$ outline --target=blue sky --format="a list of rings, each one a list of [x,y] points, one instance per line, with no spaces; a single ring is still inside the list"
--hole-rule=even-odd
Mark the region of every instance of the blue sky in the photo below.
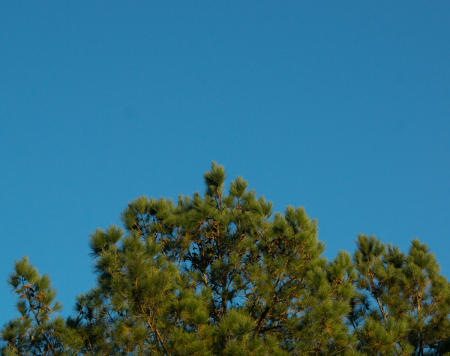
[[[210,2],[84,1],[5,1],[0,4],[0,230],[2,244],[0,250],[0,326],[14,315],[15,298],[5,282],[15,260],[27,254],[40,271],[49,273],[67,314],[71,312],[75,295],[86,291],[95,283],[88,245],[89,233],[113,223],[120,224],[119,215],[129,201],[141,195],[172,197],[204,190],[202,176],[214,159],[225,166],[229,180],[241,174],[258,193],[273,201],[278,212],[288,205],[304,206],[308,214],[319,221],[319,238],[326,243],[326,257],[333,258],[339,249],[353,251],[358,233],[373,234],[406,250],[414,236],[427,243],[441,264],[443,274],[450,277],[450,162],[450,4],[446,1],[309,2],[289,1]]]

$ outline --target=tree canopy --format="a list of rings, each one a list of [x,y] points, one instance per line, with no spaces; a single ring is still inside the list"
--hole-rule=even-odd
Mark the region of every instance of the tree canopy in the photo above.
[[[322,256],[325,246],[317,237],[317,222],[308,217],[303,208],[288,207],[283,214],[272,212],[272,204],[248,189],[247,182],[241,178],[234,179],[225,193],[225,170],[213,162],[211,169],[204,174],[205,193],[179,197],[178,201],[141,197],[129,203],[122,215],[123,229],[114,225],[104,230],[99,229],[90,236],[90,245],[98,283],[93,289],[77,297],[73,315],[64,320],[58,313],[62,306],[55,300],[56,293],[48,276],[39,274],[26,257],[17,262],[8,282],[18,297],[17,310],[20,315],[2,328],[3,354],[9,355],[442,355],[450,351],[450,284],[440,273],[438,264],[427,246],[414,239],[407,254],[394,245],[386,245],[373,236],[359,235],[353,256],[343,250],[330,262]]]

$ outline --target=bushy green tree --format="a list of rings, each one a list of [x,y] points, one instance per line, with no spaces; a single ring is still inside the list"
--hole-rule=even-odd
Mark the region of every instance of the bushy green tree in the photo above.
[[[63,318],[53,316],[56,311],[60,310],[61,306],[58,302],[54,302],[55,292],[51,287],[48,275],[40,276],[38,272],[33,266],[29,264],[27,257],[15,263],[15,272],[10,276],[9,283],[13,288],[19,299],[17,307],[21,317],[9,322],[2,330],[2,339],[8,342],[3,351],[6,355],[26,355],[63,354],[66,348],[63,341],[65,332],[65,324]]]
[[[239,177],[231,183],[228,192],[224,192],[225,170],[214,163],[204,177],[206,188],[205,194],[179,198],[176,203],[165,199],[158,200],[141,197],[130,203],[121,216],[125,229],[114,226],[92,233],[90,242],[98,283],[93,289],[77,298],[74,315],[65,320],[56,315],[59,305],[53,301],[55,294],[46,275],[41,277],[25,258],[17,263],[9,282],[20,298],[18,308],[21,316],[5,326],[1,338],[7,343],[2,352],[9,355],[310,355],[409,354],[434,350],[438,354],[443,354],[449,328],[449,286],[447,280],[439,275],[437,263],[424,245],[414,241],[410,252],[407,256],[391,246],[387,248],[374,238],[360,237],[353,261],[348,253],[341,251],[334,260],[328,262],[322,256],[324,246],[317,238],[317,223],[309,219],[303,209],[288,207],[283,214],[272,212],[272,204],[247,189],[247,182]]]
[[[367,354],[402,355],[440,355],[449,350],[447,344],[450,337],[450,325],[449,321],[450,303],[450,290],[448,281],[439,273],[439,266],[425,244],[420,243],[417,239],[412,241],[410,251],[406,256],[398,248],[391,245],[386,246],[374,237],[360,235],[357,244],[357,250],[354,255],[355,268],[357,272],[356,288],[359,294],[353,300],[353,309],[350,318],[354,326],[358,341],[359,348]]]

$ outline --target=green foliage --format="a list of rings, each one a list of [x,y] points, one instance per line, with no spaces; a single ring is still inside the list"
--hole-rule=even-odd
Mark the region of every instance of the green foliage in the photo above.
[[[425,244],[420,243],[417,239],[412,241],[408,255],[403,254],[398,248],[391,245],[386,246],[374,237],[360,235],[358,239],[357,250],[354,255],[354,262],[357,273],[356,286],[358,294],[352,301],[353,308],[350,318],[357,336],[359,348],[367,354],[406,355],[415,354],[419,355],[430,354],[440,355],[447,351],[450,334],[449,314],[450,308],[450,296],[449,283],[439,272],[439,266]]]
[[[210,171],[204,174],[206,193],[202,196],[196,192],[192,197],[180,196],[176,204],[170,200],[141,197],[131,202],[121,216],[125,230],[113,225],[105,231],[98,229],[89,237],[97,281],[96,287],[77,298],[74,315],[64,320],[58,316],[59,304],[54,302],[55,293],[47,276],[40,276],[25,258],[17,262],[9,283],[20,298],[17,307],[20,317],[11,321],[2,329],[2,338],[6,343],[3,349],[5,355],[337,355],[375,355],[444,354],[449,348],[449,310],[450,304],[449,283],[439,272],[438,264],[426,246],[415,239],[407,256],[391,245],[386,246],[374,237],[359,236],[353,259],[347,252],[340,252],[332,262],[322,257],[325,245],[317,240],[317,223],[306,215],[304,209],[288,207],[283,214],[272,212],[272,204],[248,189],[248,183],[240,177],[231,182],[228,193],[224,192],[225,174],[224,168],[213,163]]]
[[[48,275],[40,276],[38,272],[33,266],[29,264],[28,260],[25,256],[23,259],[15,263],[15,270],[9,279],[9,283],[13,288],[19,299],[17,305],[17,309],[20,313],[20,317],[9,322],[3,329],[1,335],[2,339],[7,342],[7,346],[4,352],[8,355],[25,354],[64,354],[66,348],[64,344],[65,330],[65,323],[63,319],[58,317],[53,317],[54,313],[61,309],[61,305],[57,302],[54,302],[55,292],[51,287]]]

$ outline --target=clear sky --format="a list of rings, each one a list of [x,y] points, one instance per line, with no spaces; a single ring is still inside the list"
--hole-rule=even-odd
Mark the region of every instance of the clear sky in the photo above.
[[[120,222],[119,216],[129,201],[140,195],[172,197],[204,190],[202,176],[214,159],[225,166],[229,180],[241,174],[258,193],[273,201],[278,212],[288,205],[303,206],[311,217],[319,219],[319,238],[327,244],[325,255],[332,259],[339,249],[353,251],[358,233],[374,234],[386,242],[393,242],[406,251],[412,238],[418,237],[434,251],[445,275],[450,277],[450,3],[446,1],[258,1],[251,1],[69,1],[1,1],[0,10],[0,326],[14,315],[15,297],[5,282],[16,260],[27,254],[40,271],[49,273],[67,314],[72,310],[75,295],[86,291],[95,283],[88,245],[88,235],[97,228]]]

